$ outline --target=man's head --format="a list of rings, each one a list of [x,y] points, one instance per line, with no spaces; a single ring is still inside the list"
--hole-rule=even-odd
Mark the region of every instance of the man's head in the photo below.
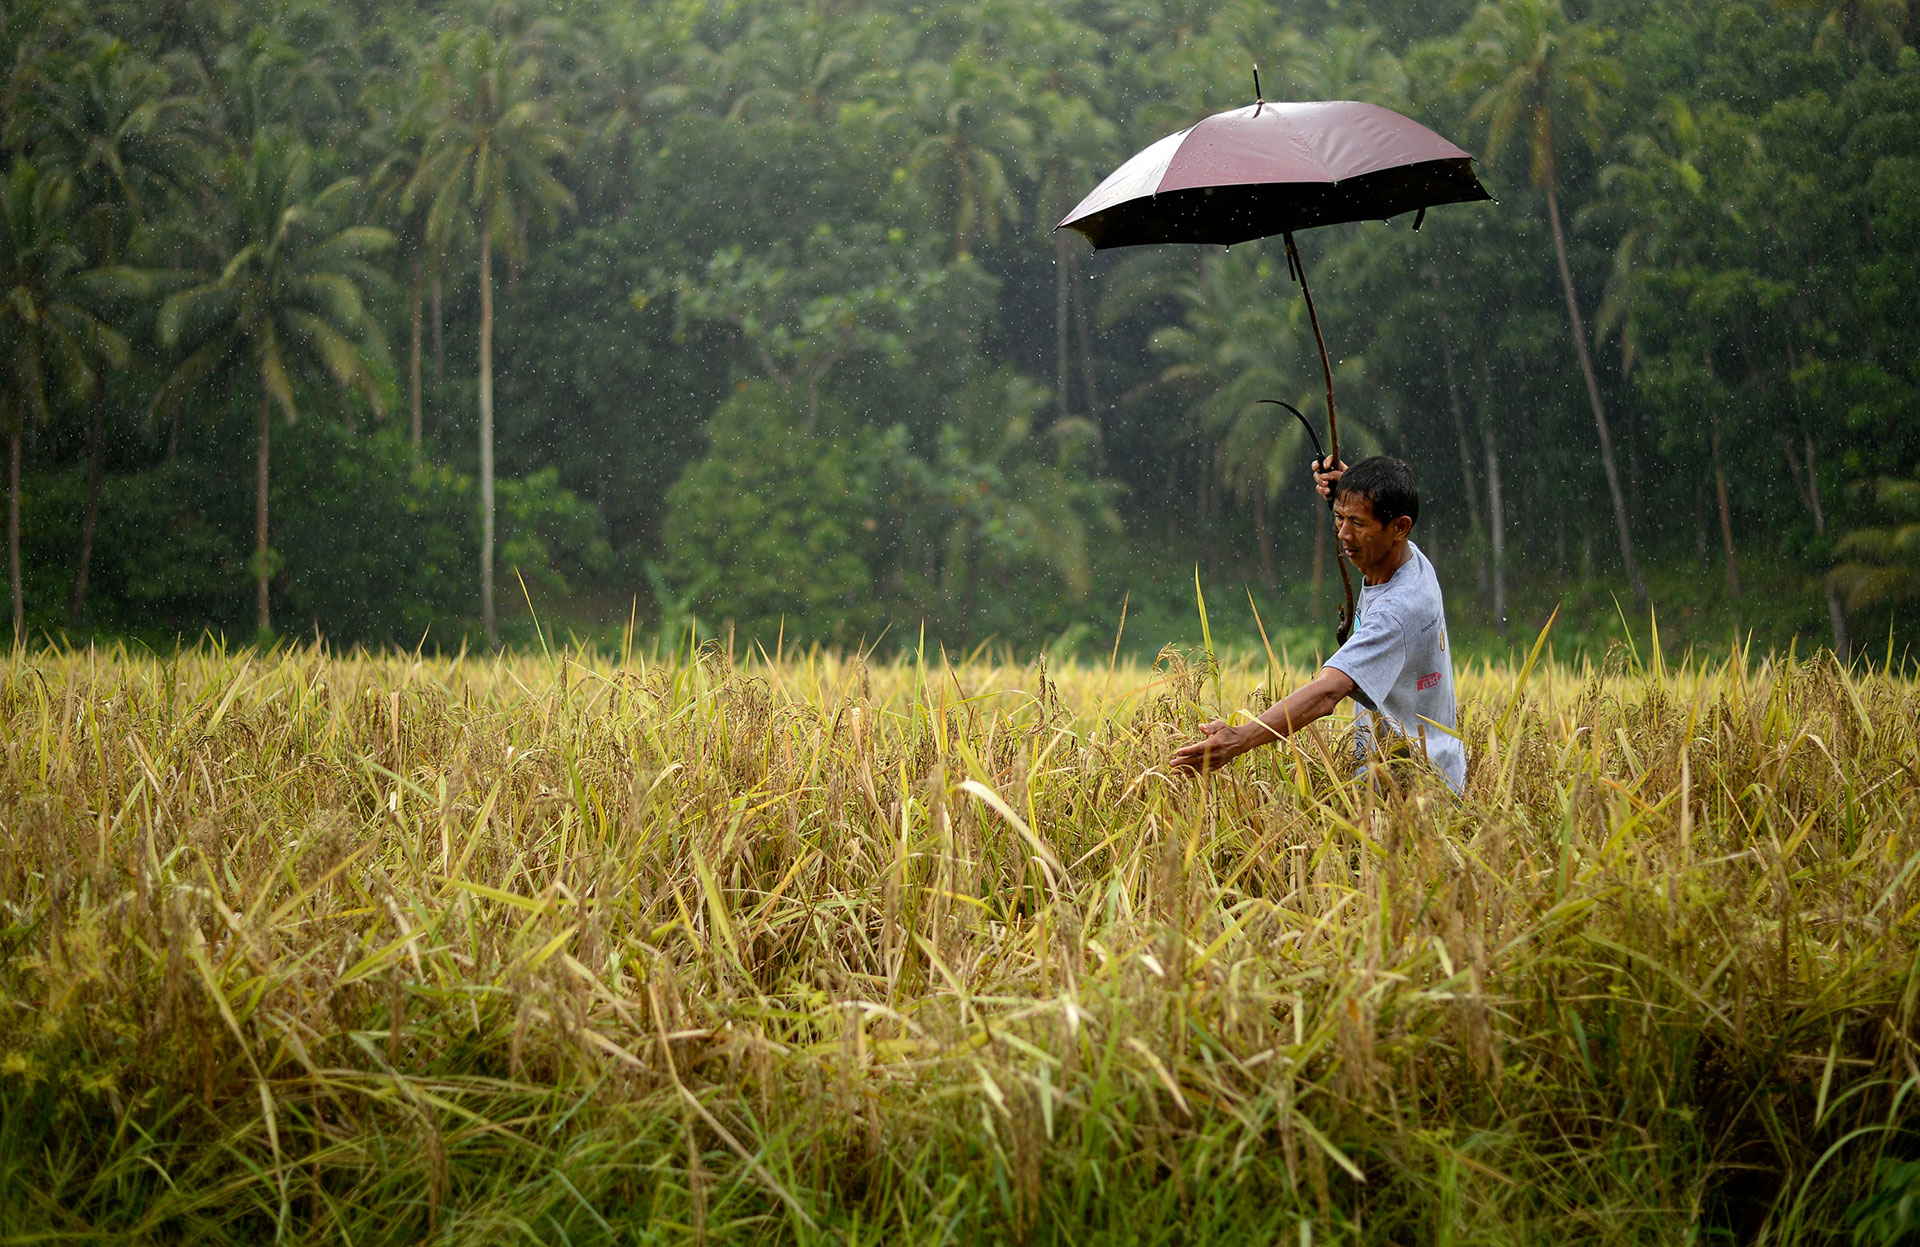
[[[1348,467],[1335,486],[1333,506],[1338,539],[1344,554],[1373,584],[1399,566],[1400,551],[1418,517],[1419,501],[1412,471],[1404,462],[1390,456],[1373,456]]]

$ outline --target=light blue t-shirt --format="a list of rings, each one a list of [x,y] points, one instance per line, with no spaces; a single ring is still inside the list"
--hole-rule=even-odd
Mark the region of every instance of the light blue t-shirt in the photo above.
[[[1457,726],[1455,693],[1441,590],[1431,562],[1409,541],[1409,557],[1383,585],[1363,585],[1357,608],[1357,621],[1351,637],[1326,663],[1354,680],[1359,749],[1369,750],[1377,723],[1383,722],[1425,749],[1426,756],[1456,793],[1464,788],[1465,757],[1460,739],[1453,733]]]

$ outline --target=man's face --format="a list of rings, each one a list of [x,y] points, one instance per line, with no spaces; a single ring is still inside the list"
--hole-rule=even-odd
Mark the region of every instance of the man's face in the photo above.
[[[1375,516],[1371,498],[1350,492],[1337,495],[1333,508],[1336,525],[1336,535],[1342,552],[1366,577],[1371,578],[1376,571],[1392,571],[1390,565],[1400,543],[1404,542],[1412,526],[1412,518],[1403,516],[1383,525]]]

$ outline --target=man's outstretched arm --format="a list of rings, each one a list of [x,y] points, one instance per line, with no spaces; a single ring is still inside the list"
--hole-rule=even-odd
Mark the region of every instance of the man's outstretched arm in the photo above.
[[[1180,747],[1173,755],[1170,763],[1175,770],[1198,771],[1213,770],[1252,749],[1290,735],[1334,711],[1342,700],[1352,695],[1357,686],[1346,673],[1328,666],[1313,680],[1274,704],[1254,720],[1236,725],[1215,721],[1202,725],[1203,738]]]

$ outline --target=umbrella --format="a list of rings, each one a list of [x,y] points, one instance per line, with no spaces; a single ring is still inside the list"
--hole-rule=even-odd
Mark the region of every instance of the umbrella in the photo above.
[[[1257,71],[1255,104],[1219,113],[1145,148],[1114,171],[1056,227],[1077,230],[1099,249],[1169,242],[1231,244],[1281,234],[1292,276],[1300,283],[1326,378],[1329,462],[1339,462],[1339,441],[1330,362],[1293,233],[1309,227],[1414,213],[1417,231],[1429,206],[1492,199],[1474,173],[1470,154],[1412,120],[1387,108],[1356,101],[1269,103],[1260,97]],[[1353,621],[1353,590],[1344,559],[1339,560],[1346,599],[1337,638],[1344,644]]]

